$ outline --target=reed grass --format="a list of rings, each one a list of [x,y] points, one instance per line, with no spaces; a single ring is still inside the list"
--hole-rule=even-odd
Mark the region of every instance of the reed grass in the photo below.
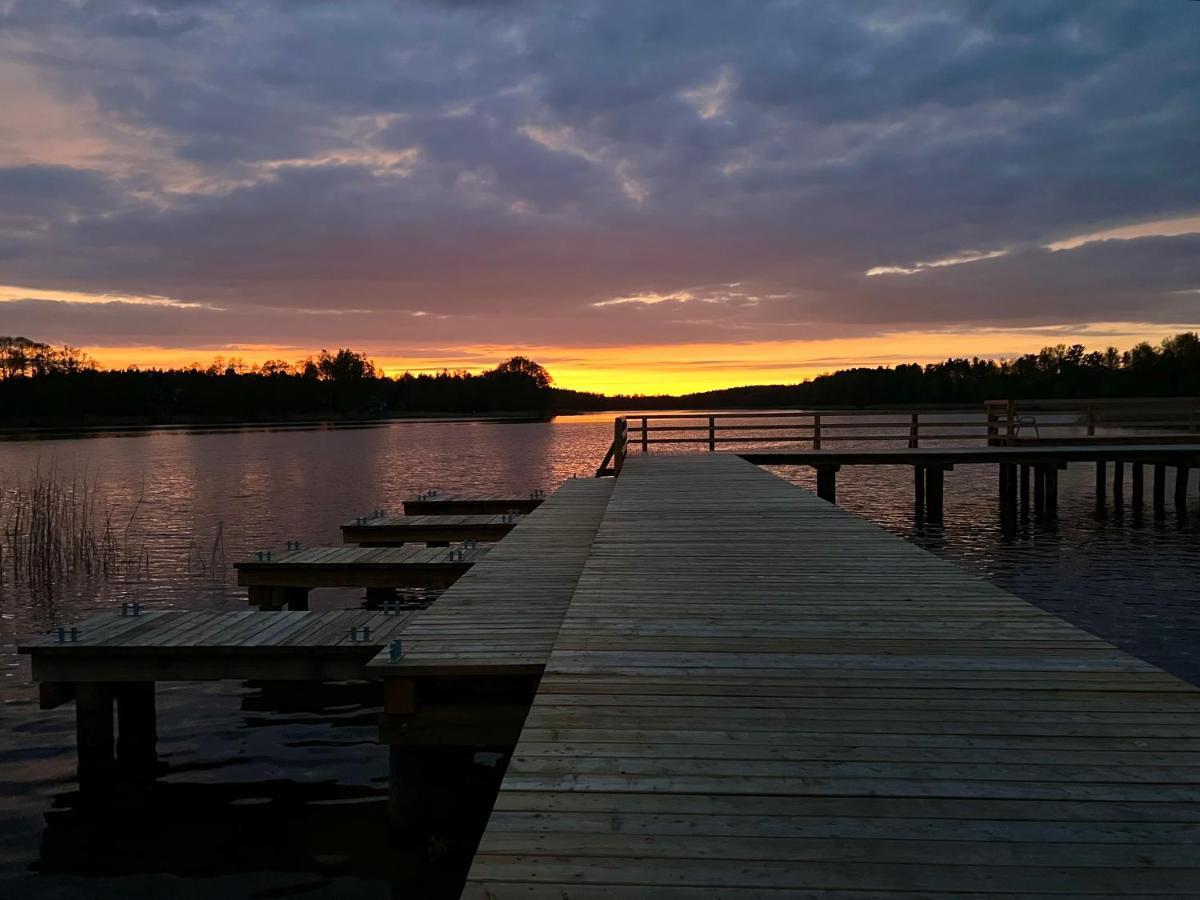
[[[149,554],[137,525],[143,501],[140,496],[128,514],[118,519],[112,507],[99,507],[95,485],[86,474],[65,476],[53,467],[44,470],[40,463],[26,479],[11,486],[0,485],[0,592],[7,585],[26,588],[39,594],[67,580],[78,578],[120,579],[135,582],[147,578],[150,565]]]

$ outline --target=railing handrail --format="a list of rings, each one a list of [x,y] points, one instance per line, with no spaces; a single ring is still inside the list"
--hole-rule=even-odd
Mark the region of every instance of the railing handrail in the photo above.
[[[1097,434],[1097,428],[1154,427],[1193,435],[1200,431],[1200,398],[1108,398],[1072,400],[988,400],[980,406],[925,406],[918,408],[815,407],[795,410],[653,413],[626,414],[615,421],[614,441],[597,474],[618,474],[632,440],[638,442],[643,453],[649,452],[651,444],[705,444],[711,452],[720,444],[803,443],[818,451],[824,442],[891,441],[919,449],[922,440],[981,441],[988,445],[1074,440],[1104,440],[1112,437]],[[1039,420],[1033,412],[1056,414],[1059,421]],[[1087,437],[1063,432],[1085,428]]]

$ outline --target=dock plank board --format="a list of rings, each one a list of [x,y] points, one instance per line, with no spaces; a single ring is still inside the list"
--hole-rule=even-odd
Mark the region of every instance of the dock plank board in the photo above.
[[[399,547],[363,547],[348,545],[310,548],[273,554],[270,560],[251,560],[235,563],[239,585],[245,586],[314,588],[327,587],[447,587],[488,554],[490,547],[427,547],[416,543]]]
[[[730,454],[629,457],[615,487],[572,596],[462,896],[473,898],[979,896],[1195,895],[1200,867],[1200,691],[1010,594]]]
[[[495,542],[504,538],[523,519],[505,514],[447,515],[433,515],[424,514],[408,516],[379,516],[356,519],[341,526],[343,542],[366,546],[395,546],[405,544],[432,542],[451,542],[471,540],[482,542]]]
[[[405,626],[400,636],[404,649],[402,660],[393,662],[385,652],[371,663],[371,669],[382,677],[494,673],[539,673],[543,669],[613,488],[612,481],[595,479],[568,479],[529,515],[521,518],[508,535],[427,609],[418,612]]]

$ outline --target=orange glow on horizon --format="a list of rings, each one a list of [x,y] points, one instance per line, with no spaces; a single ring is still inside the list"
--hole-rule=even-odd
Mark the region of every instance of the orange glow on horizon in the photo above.
[[[879,336],[802,341],[687,344],[649,344],[620,347],[512,347],[472,345],[449,349],[434,357],[392,350],[362,348],[387,375],[434,373],[447,369],[481,372],[518,353],[533,359],[549,369],[559,387],[610,394],[675,394],[760,384],[791,384],[842,368],[936,362],[951,357],[1002,358],[1036,351],[1048,345],[1081,343],[1091,350],[1114,346],[1123,351],[1143,340],[1153,343],[1196,326],[1129,323],[1100,323],[1077,329],[990,330],[967,332],[904,332]],[[300,360],[315,354],[311,349],[280,346],[243,345],[205,348],[137,347],[83,347],[103,368],[208,366],[217,356],[255,366],[269,359]]]

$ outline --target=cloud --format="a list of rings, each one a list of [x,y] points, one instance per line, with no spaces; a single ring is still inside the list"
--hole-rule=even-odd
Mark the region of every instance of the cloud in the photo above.
[[[1052,251],[1071,250],[1092,242],[1115,240],[1132,240],[1148,237],[1170,237],[1193,234],[1200,234],[1200,215],[1132,224],[1075,236],[1046,244],[1046,248]]]
[[[0,283],[39,286],[28,301],[3,305],[35,337],[95,335],[123,342],[199,327],[208,342],[242,331],[299,346],[336,332],[345,342],[386,332],[412,348],[509,339],[559,346],[621,344],[635,327],[650,340],[681,343],[882,335],[904,326],[1025,327],[1094,321],[1196,322],[1196,197],[1200,196],[1200,52],[1196,4],[936,2],[788,3],[605,0],[489,2],[144,2],[65,4],[10,0],[0,10],[0,162]],[[88,305],[45,301],[66,294],[185,299],[203,309],[127,301]]]
[[[1001,257],[1007,254],[1008,250],[996,250],[994,251],[965,251],[956,256],[943,259],[925,262],[918,262],[909,267],[899,266],[879,266],[868,269],[865,274],[869,276],[889,275],[894,274],[909,275],[914,274],[930,269],[959,265]]]

